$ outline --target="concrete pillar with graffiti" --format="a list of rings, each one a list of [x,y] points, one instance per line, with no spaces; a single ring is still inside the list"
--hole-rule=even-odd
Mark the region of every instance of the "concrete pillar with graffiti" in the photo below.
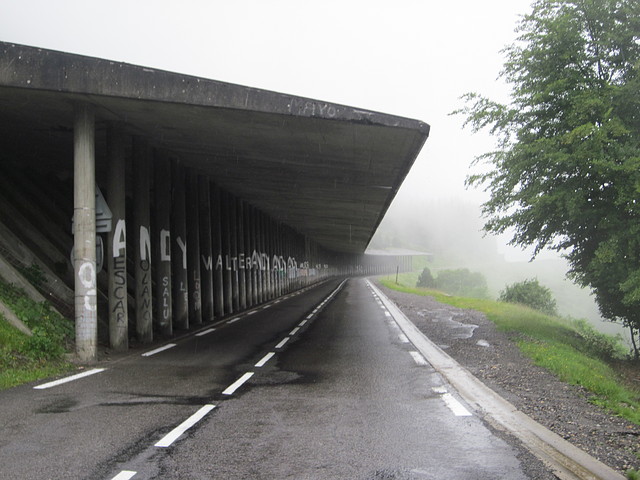
[[[201,286],[202,320],[208,322],[213,321],[214,317],[213,274],[214,261],[212,247],[211,211],[210,188],[209,180],[205,177],[200,176],[198,180],[198,208],[200,220],[199,232],[200,240],[200,266]]]
[[[158,333],[165,337],[173,335],[172,278],[171,247],[172,243],[171,232],[171,167],[169,158],[165,153],[156,151],[154,159],[154,200],[155,210],[154,235],[154,264],[155,286],[156,312],[155,322]]]
[[[75,105],[74,134],[74,243],[73,255],[75,286],[75,312],[76,354],[81,361],[90,362],[97,360],[97,301],[96,278],[96,243],[95,220],[95,115],[92,105],[83,103]]]
[[[150,159],[151,151],[147,141],[139,137],[134,137],[133,146],[134,224],[134,262],[136,286],[135,294],[136,304],[136,334],[139,341],[143,343],[150,343],[153,339],[152,289],[150,218],[150,187],[151,165]]]
[[[187,235],[187,255],[188,287],[189,299],[188,303],[189,321],[189,325],[197,325],[202,323],[201,280],[200,257],[200,237],[198,189],[198,177],[196,173],[189,169],[186,173],[186,213]]]
[[[105,255],[107,263],[108,279],[109,338],[110,347],[117,351],[125,351],[128,347],[128,291],[127,268],[127,240],[125,198],[125,137],[121,125],[111,124],[108,129],[107,142],[108,169],[107,176],[107,200],[112,216],[112,229],[107,235],[107,250]]]
[[[178,160],[172,160],[172,212],[171,217],[172,247],[171,255],[173,279],[173,306],[174,328],[189,329],[188,304],[188,284],[186,226],[185,172]]]

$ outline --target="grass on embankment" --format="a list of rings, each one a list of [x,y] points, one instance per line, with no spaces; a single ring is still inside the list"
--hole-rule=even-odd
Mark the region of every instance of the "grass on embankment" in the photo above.
[[[0,281],[0,298],[31,330],[34,335],[28,336],[8,323],[0,313],[0,389],[5,389],[21,384],[52,376],[72,369],[73,365],[64,360],[64,356],[71,344],[73,336],[73,323],[49,308],[48,304],[39,304],[26,297],[23,292],[12,285]]]
[[[392,279],[382,279],[381,283],[391,289],[413,294],[431,296],[440,302],[465,309],[471,309],[483,312],[499,329],[516,335],[518,346],[523,353],[532,359],[535,364],[547,369],[557,375],[562,381],[583,387],[593,394],[591,401],[640,426],[640,391],[626,387],[612,365],[625,351],[617,344],[614,338],[599,333],[582,321],[572,321],[546,315],[524,306],[490,300],[449,296],[441,292],[398,284]]]

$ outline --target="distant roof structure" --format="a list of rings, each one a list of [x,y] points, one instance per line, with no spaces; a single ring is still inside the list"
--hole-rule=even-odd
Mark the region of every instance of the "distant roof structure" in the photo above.
[[[111,122],[121,123],[128,134],[146,137],[154,147],[166,150],[196,171],[329,249],[342,252],[363,253],[429,134],[429,125],[420,121],[347,106],[102,59],[0,42],[0,148],[10,157],[44,171],[66,172],[73,169],[73,104],[78,101],[90,102],[96,108],[98,159],[104,142],[106,127]],[[98,169],[97,176],[99,184],[105,178]]]
[[[367,255],[390,256],[432,256],[433,254],[431,253],[409,249],[401,248],[388,248],[384,249],[367,249],[365,253]]]

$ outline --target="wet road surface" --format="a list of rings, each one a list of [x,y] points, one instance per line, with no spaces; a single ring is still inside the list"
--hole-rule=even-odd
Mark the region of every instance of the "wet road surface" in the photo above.
[[[0,393],[0,478],[137,479],[508,479],[526,479],[516,449],[487,429],[406,339],[382,304],[376,300],[363,279],[351,279],[340,288],[337,282],[330,282],[221,325],[184,338],[164,350],[151,349],[97,366],[106,370],[71,382],[36,390],[32,384]]]

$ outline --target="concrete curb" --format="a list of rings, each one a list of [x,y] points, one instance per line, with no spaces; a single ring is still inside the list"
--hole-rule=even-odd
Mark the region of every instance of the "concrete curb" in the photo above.
[[[516,407],[489,388],[458,363],[430,340],[404,315],[400,309],[371,282],[367,280],[372,289],[377,293],[404,333],[427,360],[452,386],[477,414],[481,416],[493,426],[515,436],[561,480],[624,480],[625,477],[516,409]]]

